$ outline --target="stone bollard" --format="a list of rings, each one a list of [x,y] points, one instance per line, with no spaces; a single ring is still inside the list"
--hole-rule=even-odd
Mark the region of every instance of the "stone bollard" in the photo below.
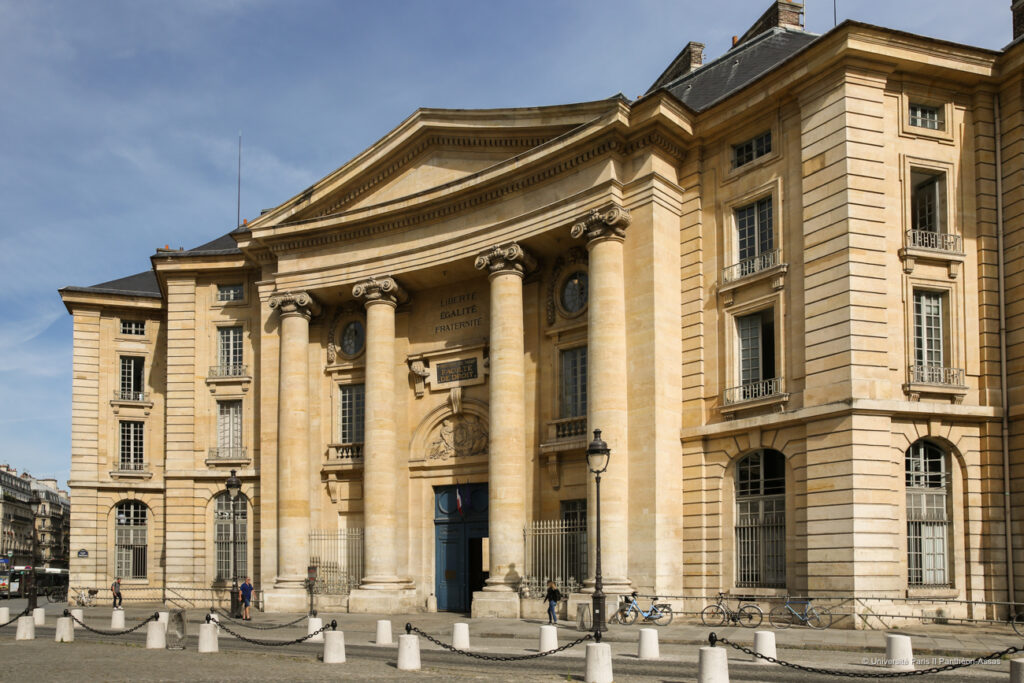
[[[150,621],[147,625],[146,649],[166,649],[166,635],[167,625],[158,621]]]
[[[463,650],[470,650],[469,624],[460,622],[453,625],[453,640],[452,644],[455,648]]]
[[[410,671],[419,670],[421,666],[420,661],[419,636],[412,634],[404,634],[399,636],[397,669],[401,670]]]
[[[911,639],[908,635],[886,634],[886,659],[891,669],[901,671],[909,671],[914,670]]]
[[[590,643],[586,644],[585,661],[585,674],[584,679],[585,683],[613,683],[612,661],[610,644],[603,643]]]
[[[1014,659],[1010,661],[1010,683],[1024,683],[1024,659]]]
[[[56,623],[55,642],[73,642],[74,638],[72,623],[73,623],[70,617],[59,617]]]
[[[162,612],[158,612],[158,623],[162,623],[166,631],[166,629],[169,623],[169,612],[165,611],[160,611]]]
[[[45,608],[38,607],[33,610],[32,614],[34,621],[35,626],[45,626]]]
[[[387,620],[378,620],[376,623],[376,634],[375,645],[393,645],[391,621]]]
[[[10,612],[8,607],[0,607],[0,624],[6,624],[11,621],[10,616]]]
[[[35,636],[35,624],[32,616],[23,616],[18,618],[17,623],[16,640],[34,640]]]
[[[727,656],[725,648],[706,646],[699,649],[698,674],[697,683],[729,683]]]
[[[327,631],[323,634],[324,638],[324,644],[323,661],[325,664],[346,663],[344,631]]]
[[[199,636],[198,653],[216,653],[219,651],[217,633],[217,626],[213,623],[202,623],[199,628]]]
[[[660,653],[657,629],[652,628],[641,628],[639,631],[638,659],[645,660],[656,660],[660,658]]]
[[[110,626],[111,629],[125,629],[125,614],[123,610],[115,609],[112,612]]]
[[[84,610],[80,608],[76,608],[71,610],[71,615],[76,619],[84,623]],[[82,628],[73,618],[73,628],[76,629]]]
[[[538,652],[547,652],[558,648],[558,634],[557,627],[553,625],[540,625],[539,647]]]
[[[323,620],[319,617],[308,617],[307,635],[314,633],[323,627]],[[309,638],[307,642],[320,643],[324,643],[324,634],[321,632],[311,638]]]
[[[773,631],[755,631],[754,650],[755,652],[768,657],[777,658],[775,635]],[[753,657],[754,663],[761,664],[771,664],[771,662],[757,657]]]

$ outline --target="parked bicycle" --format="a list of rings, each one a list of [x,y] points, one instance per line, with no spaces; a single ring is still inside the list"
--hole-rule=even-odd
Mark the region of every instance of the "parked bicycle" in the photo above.
[[[67,602],[68,590],[66,587],[57,587],[47,592],[46,596],[49,603],[58,603]]]
[[[832,614],[827,608],[811,606],[811,598],[793,601],[787,595],[785,604],[772,608],[769,614],[769,620],[772,626],[781,629],[787,628],[795,624],[802,623],[814,629],[826,629],[832,624],[833,618]],[[794,610],[794,606],[802,607],[801,611]]]
[[[726,594],[719,591],[716,603],[705,607],[700,614],[703,625],[711,627],[724,625],[727,620],[730,624],[750,628],[756,628],[763,622],[763,612],[758,606],[751,604],[743,604],[743,599],[738,597],[738,607],[734,610],[730,609],[726,603]]]
[[[96,597],[98,594],[98,589],[83,589],[78,591],[75,600],[78,606],[83,607],[92,607],[95,603]]]
[[[642,616],[644,620],[653,622],[659,626],[665,626],[671,623],[674,616],[670,605],[666,603],[657,604],[658,597],[653,597],[651,607],[646,611],[641,608],[637,601],[638,594],[635,590],[631,595],[629,600],[623,603],[612,617],[612,620],[624,625],[630,625],[636,622],[637,618]]]

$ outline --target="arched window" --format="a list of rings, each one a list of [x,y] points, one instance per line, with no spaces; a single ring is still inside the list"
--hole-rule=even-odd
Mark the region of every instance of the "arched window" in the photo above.
[[[115,576],[130,579],[147,579],[147,509],[145,504],[139,501],[132,500],[118,503],[116,507],[115,546],[116,567]]]
[[[736,472],[736,524],[735,528],[736,550],[736,585],[744,587],[785,587],[785,458],[781,452],[770,450],[759,450],[738,461]]]
[[[907,450],[905,458],[907,525],[908,585],[917,586],[943,586],[949,583],[949,555],[948,548],[950,517],[948,509],[949,489],[949,479],[947,469],[947,454],[941,449],[928,441],[918,441]]]
[[[247,558],[247,497],[240,492],[233,501],[227,492],[222,492],[215,498],[215,541],[216,571],[215,581],[230,581],[235,578],[240,582],[248,575]]]

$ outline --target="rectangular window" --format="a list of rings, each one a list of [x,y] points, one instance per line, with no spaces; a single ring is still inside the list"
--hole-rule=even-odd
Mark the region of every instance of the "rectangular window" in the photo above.
[[[362,444],[364,440],[364,422],[365,384],[353,384],[339,386],[339,436],[342,444]]]
[[[737,331],[739,339],[740,375],[741,384],[745,385],[775,378],[774,325],[774,317],[773,308],[753,314],[737,318]]]
[[[945,174],[929,172],[913,169],[911,173],[912,192],[911,205],[911,228],[916,231],[932,233],[946,233],[945,219],[946,209]]]
[[[145,579],[147,575],[147,518],[145,505],[137,502],[126,502],[118,505],[116,517],[115,545],[116,565],[116,575],[127,579]]]
[[[242,400],[231,400],[229,401],[218,401],[218,429],[217,436],[219,457],[231,457],[238,458],[243,457],[242,452]]]
[[[942,108],[912,102],[909,106],[909,121],[911,126],[920,127],[935,130],[945,130]]]
[[[743,262],[774,250],[773,227],[773,214],[772,197],[768,196],[748,205],[736,209],[735,214],[737,230],[738,253],[739,261]]]
[[[143,448],[144,442],[144,422],[138,421],[120,421],[120,446],[119,469],[123,471],[140,471],[144,469],[144,452]]]
[[[737,168],[770,153],[772,149],[771,131],[767,131],[755,137],[741,143],[733,146],[733,168]]]
[[[242,326],[218,327],[218,362],[224,376],[239,376],[243,374],[242,369],[243,365]]]
[[[144,401],[145,397],[143,386],[144,382],[144,357],[120,356],[121,367],[119,399],[123,401]]]
[[[560,404],[561,418],[585,417],[587,413],[587,346],[583,346],[575,348],[563,350],[560,355],[561,363],[561,399]]]
[[[145,335],[145,321],[123,319],[120,321],[121,335],[127,335],[138,336]]]
[[[937,292],[921,291],[914,291],[914,328],[915,364],[919,366],[932,367],[940,367],[944,365],[943,295]]]
[[[218,302],[243,301],[244,293],[243,285],[239,284],[234,284],[230,285],[219,285],[218,287],[217,298]]]

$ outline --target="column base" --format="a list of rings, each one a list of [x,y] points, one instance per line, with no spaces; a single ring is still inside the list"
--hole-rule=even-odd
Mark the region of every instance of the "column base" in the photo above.
[[[297,612],[306,613],[309,608],[309,595],[307,591],[299,588],[276,587],[265,590],[263,594],[264,606],[264,611],[268,613]]]
[[[521,615],[520,597],[516,592],[508,591],[479,591],[472,594],[471,618],[510,618],[519,619]]]
[[[411,588],[373,589],[358,588],[351,591],[348,600],[348,613],[381,614],[397,614],[423,612],[423,607],[417,599],[415,590]]]

